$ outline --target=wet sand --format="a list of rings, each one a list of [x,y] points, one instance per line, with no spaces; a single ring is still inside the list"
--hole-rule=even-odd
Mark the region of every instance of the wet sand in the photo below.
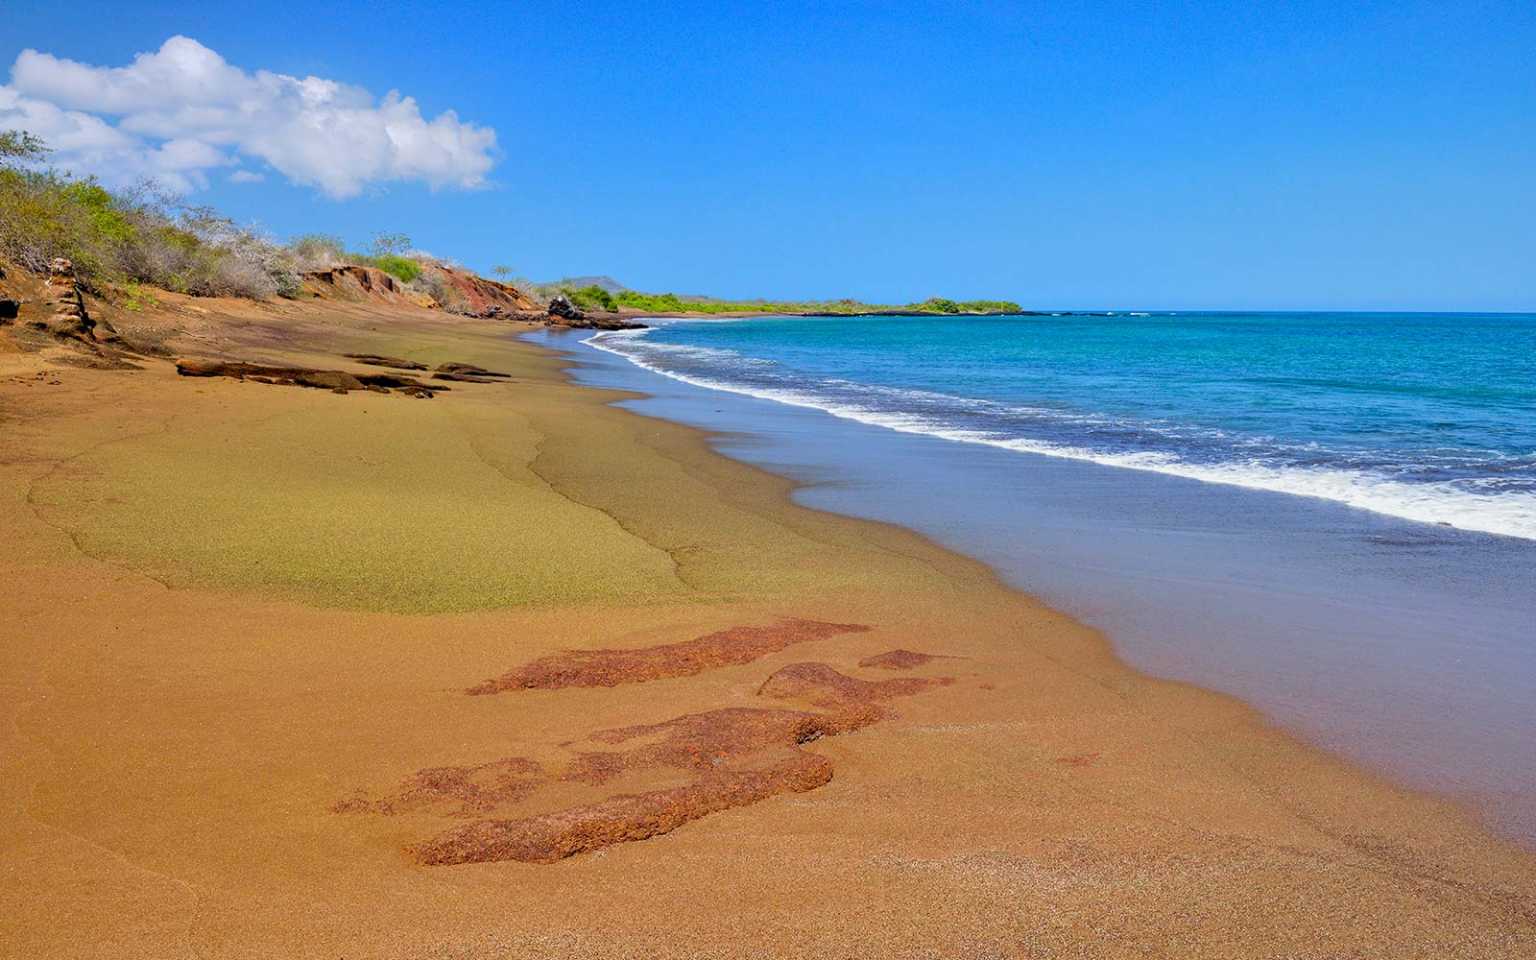
[[[304,304],[261,306],[170,298],[167,312],[113,321],[129,335],[157,329],[175,354],[362,371],[345,352],[474,364],[512,375],[504,382],[458,383],[434,399],[178,376],[166,359],[126,372],[48,365],[35,354],[0,352],[0,631],[0,939],[7,955],[34,957],[349,957],[652,956],[707,957],[1518,957],[1536,955],[1536,857],[1493,839],[1457,807],[1402,790],[1289,738],[1232,698],[1135,674],[1097,634],[1000,583],[988,569],[901,529],[795,507],[788,481],[712,453],[703,433],[609,407],[621,395],[569,384],[556,356],[514,339],[515,327],[401,308]]]
[[[811,508],[901,525],[989,565],[1004,581],[1106,633],[1118,654],[1137,670],[1235,695],[1296,736],[1406,785],[1470,806],[1496,833],[1536,851],[1536,702],[1536,578],[1536,541],[1421,524],[1318,499],[1242,488],[902,432],[832,416],[824,411],[699,387],[663,376],[585,343],[590,331],[533,333],[532,342],[561,349],[578,384],[646,393],[623,408],[710,431],[721,453],[796,480],[794,500]]]

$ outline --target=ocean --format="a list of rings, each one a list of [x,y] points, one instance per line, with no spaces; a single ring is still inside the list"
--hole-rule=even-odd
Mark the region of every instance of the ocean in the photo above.
[[[593,342],[650,369],[700,385],[801,405],[889,429],[1328,500],[1418,521],[1536,540],[1536,315],[1120,313],[1108,316],[1019,316],[976,318],[818,318],[670,324],[646,333],[606,335]]]
[[[1509,836],[1536,844],[1536,580],[1536,315],[1119,312],[1109,315],[930,318],[851,317],[658,322],[647,331],[537,335],[572,356],[578,380],[647,394],[627,407],[715,431],[721,452],[795,478],[805,505],[904,525],[992,565],[1005,579],[1104,631],[1121,655],[1144,671],[1237,695],[1292,732],[1406,784],[1455,797]]]

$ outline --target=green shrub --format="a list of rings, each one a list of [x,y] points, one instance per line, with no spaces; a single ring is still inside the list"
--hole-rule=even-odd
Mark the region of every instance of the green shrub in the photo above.
[[[0,256],[41,272],[56,258],[69,259],[83,283],[99,291],[111,286],[143,284],[196,295],[238,296],[256,298],[297,295],[299,283],[290,254],[269,240],[205,207],[188,206],[148,190],[110,192],[93,179],[25,167],[47,152],[39,140],[22,132],[0,132]],[[142,300],[130,291],[129,300]]]
[[[152,307],[158,305],[158,299],[155,295],[153,289],[134,282],[129,282],[123,287],[124,298],[124,307],[131,311],[137,311],[146,307]]]
[[[943,314],[957,314],[962,312],[962,307],[958,302],[948,299],[935,297],[909,306],[913,309],[924,312]]]
[[[77,205],[87,218],[89,230],[96,239],[108,243],[128,243],[134,239],[135,231],[132,224],[110,193],[93,181],[72,181],[61,187],[65,203]]]
[[[410,283],[422,274],[422,267],[418,261],[396,254],[386,254],[372,258],[373,265],[405,283]]]
[[[71,259],[83,280],[109,281],[117,271],[118,253],[124,241],[131,239],[132,229],[110,206],[103,207],[93,181],[71,181],[51,173],[0,168],[0,255],[33,270],[43,272],[54,258]]]
[[[619,306],[630,307],[641,311],[666,313],[686,311],[690,307],[673,293],[650,294],[624,289],[613,298]]]
[[[918,312],[952,315],[966,313],[1015,313],[1020,311],[1020,305],[1012,301],[986,300],[956,301],[945,298],[930,298],[924,301],[908,305],[908,309]]]
[[[343,262],[355,265],[373,267],[391,275],[405,283],[411,283],[422,275],[423,266],[420,260],[396,254],[371,255],[354,252],[347,252],[339,259]]]
[[[776,301],[758,300],[740,301],[698,297],[685,299],[671,293],[654,295],[625,289],[612,298],[618,306],[651,313],[673,313],[682,312],[708,314],[733,313],[815,313],[845,315],[900,311],[948,315],[993,312],[1018,312],[1020,306],[1014,302],[985,300],[959,301],[943,298],[934,298],[900,307],[872,304],[850,299],[827,301]]]
[[[43,141],[23,131],[0,131],[0,256],[40,272],[59,256],[71,260],[84,283],[99,290],[109,286],[125,287],[130,303],[146,302],[136,284],[193,294],[251,297],[298,296],[301,273],[348,262],[376,267],[452,309],[460,296],[437,270],[446,264],[412,249],[409,236],[387,232],[374,237],[372,254],[347,253],[340,239],[320,233],[296,237],[285,247],[204,207],[189,206],[146,189],[110,192],[93,179],[34,169],[49,153]],[[930,299],[898,309],[847,299],[831,301],[741,301],[624,291],[614,294],[595,284],[578,288],[557,284],[539,285],[511,277],[512,268],[499,264],[494,272],[537,300],[563,294],[582,310],[615,311],[621,308],[657,313],[811,313],[852,314],[900,310],[936,314],[1019,311],[1018,304],[1007,301]]]
[[[561,291],[574,305],[583,310],[599,310],[612,312],[617,310],[617,304],[614,296],[601,287],[594,284],[581,288],[562,287]]]

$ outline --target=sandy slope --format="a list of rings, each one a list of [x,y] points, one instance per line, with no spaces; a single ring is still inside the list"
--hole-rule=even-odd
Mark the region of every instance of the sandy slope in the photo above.
[[[1454,809],[1395,789],[1290,740],[1226,697],[1134,675],[1088,630],[999,585],[985,569],[900,530],[793,507],[784,481],[712,454],[701,434],[604,406],[614,396],[567,385],[552,357],[512,339],[513,327],[410,310],[345,304],[257,306],[172,299],[164,311],[117,325],[168,340],[175,352],[345,367],[348,350],[475,363],[514,374],[512,383],[460,385],[434,400],[177,377],[165,360],[119,372],[46,365],[37,354],[0,351],[0,954],[19,957],[953,956],[957,957],[1536,957],[1536,859],[1493,841]],[[574,835],[584,852],[550,863],[515,860],[429,867],[421,851],[463,830],[516,835],[520,844],[459,845],[477,855],[533,856]],[[602,847],[596,810],[674,830]],[[627,650],[588,671],[617,686],[575,686],[568,650]],[[946,656],[898,671],[858,663],[895,648]],[[762,730],[804,714],[826,729],[798,744]],[[870,628],[783,632],[785,618]]]

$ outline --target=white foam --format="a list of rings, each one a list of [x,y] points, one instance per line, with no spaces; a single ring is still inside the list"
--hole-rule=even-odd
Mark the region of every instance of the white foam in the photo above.
[[[1536,540],[1536,494],[1478,494],[1448,483],[1405,483],[1359,471],[1267,465],[1250,461],[1209,464],[1189,463],[1167,454],[1147,452],[1108,453],[1085,448],[958,428],[915,413],[873,409],[820,396],[808,391],[743,385],[672,371],[607,341],[623,342],[643,336],[647,330],[603,332],[583,341],[586,345],[622,357],[638,367],[692,385],[821,411],[837,417],[895,431],[1046,456],[1086,461],[1113,467],[1158,473],[1210,483],[1330,500],[1377,513],[1429,524],[1444,524],[1461,529]],[[747,359],[734,352],[684,346],[696,356],[727,353],[736,361]],[[648,343],[646,348],[672,348],[679,345]]]

